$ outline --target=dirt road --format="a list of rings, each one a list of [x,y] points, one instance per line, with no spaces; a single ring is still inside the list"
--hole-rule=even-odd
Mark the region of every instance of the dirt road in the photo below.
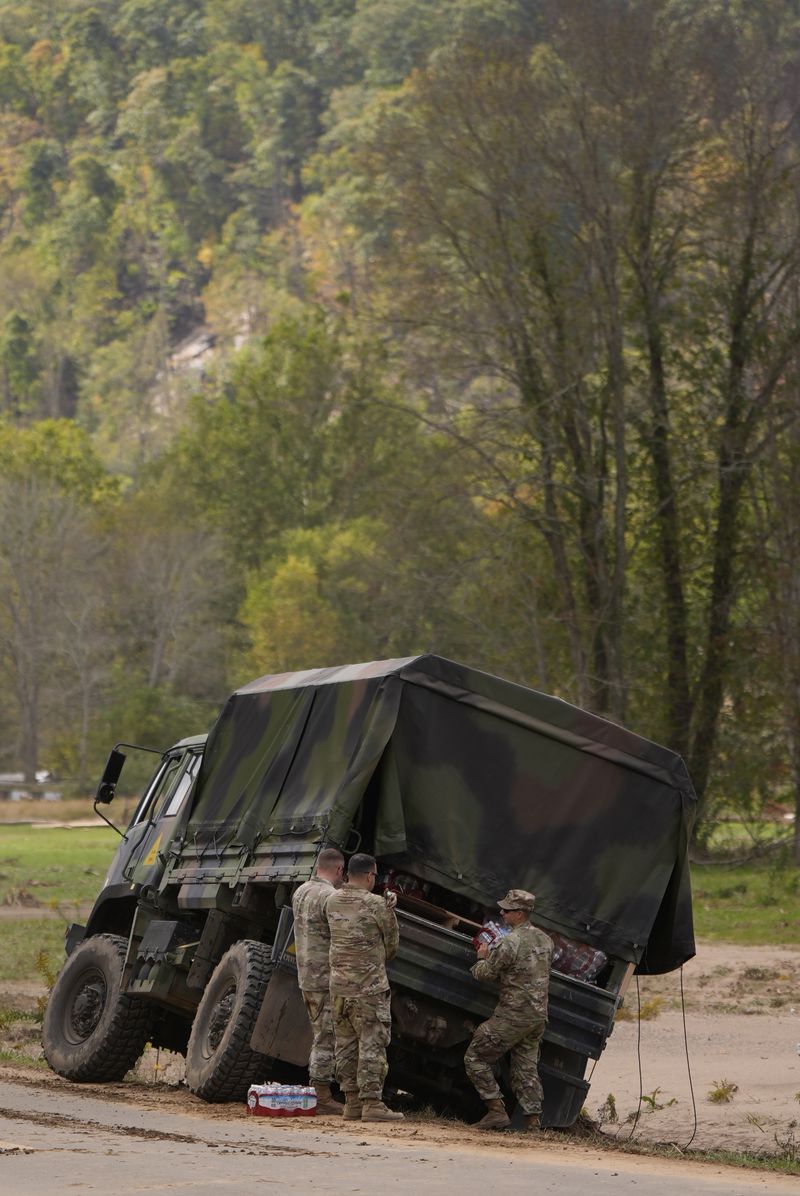
[[[604,1123],[600,1145],[548,1133],[533,1143],[516,1133],[486,1137],[461,1123],[413,1114],[398,1128],[349,1126],[334,1120],[274,1123],[248,1117],[239,1106],[206,1106],[180,1085],[182,1059],[149,1052],[125,1084],[76,1087],[45,1071],[0,1061],[0,1165],[3,1196],[27,1196],[54,1190],[43,1178],[47,1173],[59,1179],[58,1188],[105,1193],[120,1183],[131,1196],[140,1192],[217,1193],[257,1182],[298,1189],[298,1173],[316,1192],[369,1191],[452,1193],[553,1191],[601,1196],[631,1187],[641,1196],[681,1189],[684,1194],[798,1191],[798,1180],[700,1165],[680,1155],[693,1136],[692,1149],[744,1149],[800,1156],[800,1055],[800,949],[700,945],[697,958],[684,969],[686,1024],[694,1101],[689,1087],[679,975],[642,980],[625,1002],[630,1015],[641,1005],[643,1020],[620,1020],[592,1075],[587,1112]],[[674,1160],[635,1158],[610,1149],[615,1138],[624,1143],[633,1133],[634,1141],[675,1143]],[[1,1046],[33,1056],[38,1052],[38,1027],[26,1021],[6,1026]],[[0,990],[0,1007],[32,1007],[39,990],[15,983]],[[629,1119],[639,1106],[640,1070],[643,1099],[636,1124]],[[728,1088],[728,1102],[708,1099]]]
[[[533,1143],[523,1134],[505,1134],[485,1142],[477,1131],[411,1117],[401,1125],[384,1128],[343,1124],[337,1119],[271,1121],[249,1117],[242,1108],[202,1106],[182,1092],[153,1090],[144,1105],[130,1085],[106,1086],[102,1093],[56,1080],[43,1085],[41,1077],[5,1074],[0,1084],[0,1174],[4,1196],[35,1196],[72,1189],[86,1195],[121,1190],[130,1196],[157,1192],[206,1196],[259,1190],[312,1191],[317,1195],[372,1192],[472,1196],[558,1192],[562,1196],[611,1196],[630,1190],[640,1196],[660,1196],[679,1188],[684,1196],[753,1196],[797,1192],[797,1179],[685,1162],[611,1155],[547,1133]]]

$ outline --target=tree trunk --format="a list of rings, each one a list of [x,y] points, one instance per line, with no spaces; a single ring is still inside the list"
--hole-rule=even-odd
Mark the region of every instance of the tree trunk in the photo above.
[[[656,309],[656,302],[646,286],[643,307],[648,352],[650,423],[648,443],[652,461],[657,504],[656,512],[664,593],[667,660],[667,683],[666,702],[667,740],[670,747],[685,757],[688,753],[692,706],[689,683],[687,614],[683,578],[678,507],[672,468],[668,404],[663,357],[662,336]]]

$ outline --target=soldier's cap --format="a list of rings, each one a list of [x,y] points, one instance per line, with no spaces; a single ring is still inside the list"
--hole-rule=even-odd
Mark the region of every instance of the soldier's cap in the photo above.
[[[513,910],[529,912],[533,910],[535,902],[535,896],[531,893],[527,891],[518,889],[511,889],[504,898],[500,899],[497,904],[501,909],[515,911]]]

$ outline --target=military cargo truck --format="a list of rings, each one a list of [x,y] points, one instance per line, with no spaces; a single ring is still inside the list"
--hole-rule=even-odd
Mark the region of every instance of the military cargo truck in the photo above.
[[[208,736],[184,739],[165,752],[133,815],[86,925],[69,928],[65,963],[48,1001],[43,1032],[45,1055],[53,1070],[75,1081],[118,1080],[133,1066],[147,1042],[185,1053],[187,1086],[209,1102],[243,1098],[250,1082],[290,1076],[307,1062],[311,1033],[297,987],[290,900],[294,887],[309,878],[322,845],[374,853],[381,869],[378,886],[397,892],[401,947],[390,967],[393,1024],[388,1085],[466,1114],[479,1107],[463,1070],[463,1052],[476,1025],[491,1013],[497,993],[471,979],[475,936],[509,887],[526,888],[538,896],[533,920],[555,939],[548,1022],[541,1056],[545,1126],[569,1126],[586,1100],[586,1062],[600,1057],[631,974],[674,970],[694,954],[687,848],[696,802],[684,764],[674,753],[560,700],[429,654],[410,658],[263,677],[233,693]],[[120,744],[112,752],[94,804],[111,802],[128,749]]]

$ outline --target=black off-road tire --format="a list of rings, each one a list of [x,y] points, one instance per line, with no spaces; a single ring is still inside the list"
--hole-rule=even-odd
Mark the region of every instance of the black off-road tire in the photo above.
[[[75,1082],[107,1082],[121,1080],[139,1058],[148,1040],[151,1013],[149,1008],[141,999],[120,993],[121,978],[127,947],[127,939],[112,935],[97,935],[83,941],[67,959],[50,994],[43,1021],[42,1040],[45,1059],[56,1073]]]
[[[208,1102],[244,1100],[250,1084],[263,1078],[270,1061],[250,1048],[250,1040],[272,970],[271,951],[265,944],[250,940],[241,940],[233,945],[221,959],[213,973],[196,1012],[186,1054],[185,1078],[190,1091]]]

